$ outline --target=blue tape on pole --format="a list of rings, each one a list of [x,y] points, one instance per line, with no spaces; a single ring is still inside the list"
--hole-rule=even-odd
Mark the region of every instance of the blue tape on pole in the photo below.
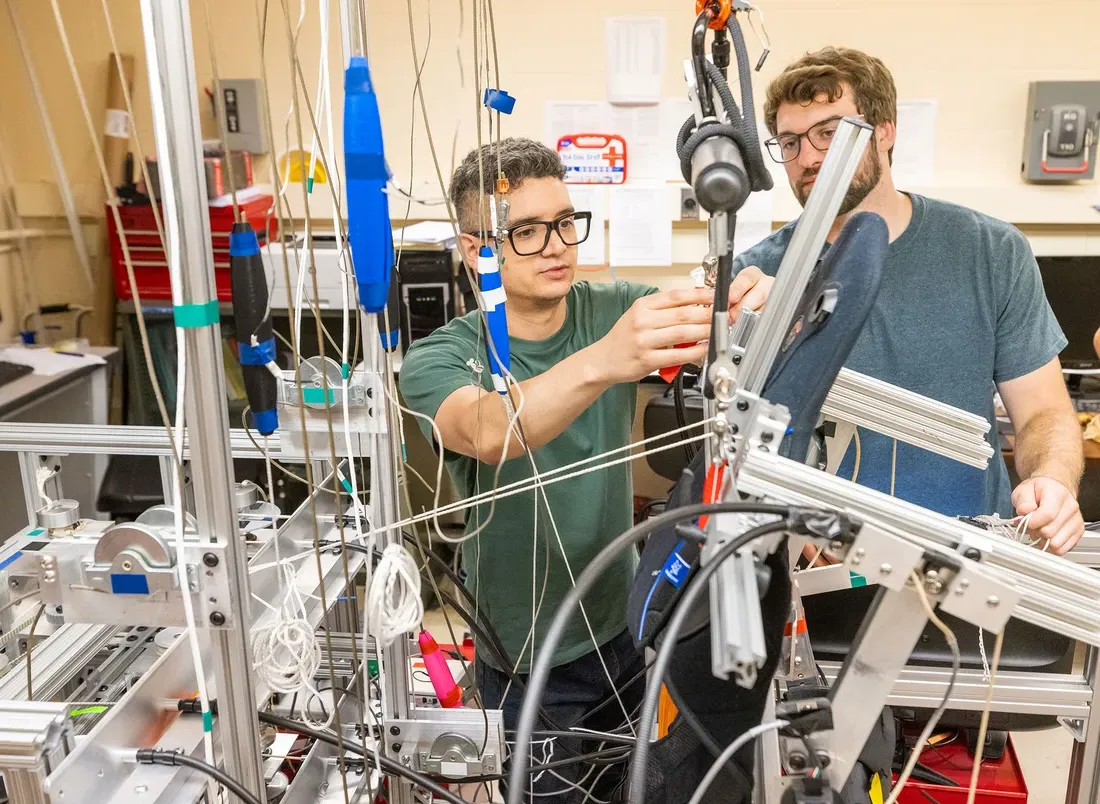
[[[271,338],[254,347],[242,342],[238,342],[238,354],[241,365],[263,366],[275,360],[276,354],[275,339]]]
[[[395,329],[389,332],[380,331],[380,340],[383,347],[386,351],[391,351],[397,347],[400,339],[400,333],[399,329]]]
[[[112,573],[110,577],[112,592],[118,594],[149,595],[149,589],[148,580],[145,575],[137,574],[133,575],[129,574],[116,574]]]
[[[507,92],[503,90],[492,88],[485,88],[483,96],[483,104],[488,108],[504,114],[511,114],[517,100]]]
[[[270,435],[278,429],[278,418],[277,409],[273,409],[262,411],[251,411],[254,427],[260,434],[265,436]]]
[[[248,231],[236,232],[230,232],[230,256],[232,257],[256,255],[260,253],[259,244],[254,230],[250,229]]]

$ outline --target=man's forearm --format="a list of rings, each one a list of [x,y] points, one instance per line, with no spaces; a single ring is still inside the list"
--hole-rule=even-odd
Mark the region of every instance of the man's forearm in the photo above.
[[[1084,467],[1083,444],[1080,428],[1072,411],[1046,411],[1033,415],[1021,431],[1017,433],[1014,452],[1017,472],[1023,481],[1038,476],[1046,477],[1056,480],[1076,495]]]
[[[518,389],[511,389],[511,397],[516,408],[522,404],[519,421],[528,446],[533,449],[544,445],[565,431],[612,383],[606,379],[606,373],[598,363],[597,353],[591,346],[567,358],[544,373],[518,384]],[[474,415],[482,416],[480,432],[476,437],[480,460],[495,463],[503,450],[510,420],[503,398],[497,394],[485,394],[475,404]],[[518,432],[513,431],[508,443],[507,458],[513,458],[523,454],[524,448]]]

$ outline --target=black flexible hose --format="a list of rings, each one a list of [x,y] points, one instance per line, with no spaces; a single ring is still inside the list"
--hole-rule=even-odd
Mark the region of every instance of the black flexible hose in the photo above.
[[[735,15],[731,14],[726,25],[733,43],[737,63],[740,86],[745,139],[745,156],[749,163],[750,177],[753,177],[753,190],[767,190],[772,188],[774,183],[770,172],[765,164],[757,130],[753,97],[752,74],[743,31]],[[761,183],[757,186],[757,175]]]
[[[205,774],[229,790],[246,804],[261,804],[261,800],[251,793],[239,782],[220,769],[201,760],[181,752],[155,749],[137,749],[137,763],[187,767]]]
[[[528,688],[518,719],[516,740],[514,745],[507,804],[520,804],[524,778],[527,774],[528,756],[538,708],[549,676],[553,654],[561,640],[570,618],[580,601],[619,554],[657,529],[706,514],[731,513],[757,513],[790,518],[799,509],[792,506],[730,501],[714,503],[701,503],[684,506],[644,521],[619,536],[598,553],[581,574],[560,605],[543,640],[542,650],[529,675]],[[744,536],[730,543],[740,544]]]
[[[744,546],[761,537],[788,529],[791,524],[785,519],[752,528],[720,547],[713,557],[690,582],[663,634],[663,640],[653,667],[639,719],[637,738],[626,800],[627,804],[644,804],[645,792],[645,776],[649,758],[651,724],[658,708],[661,685],[677,643],[679,633],[691,612],[697,599],[709,589],[709,580],[723,562]]]
[[[705,49],[705,39],[709,23],[714,16],[709,9],[705,9],[698,16],[692,28],[692,60],[698,89],[697,93],[704,119],[713,116],[714,112],[712,102],[707,89],[705,65],[709,63],[706,58]]]

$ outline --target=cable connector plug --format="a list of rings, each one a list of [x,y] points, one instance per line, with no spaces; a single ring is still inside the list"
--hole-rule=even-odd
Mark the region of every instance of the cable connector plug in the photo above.
[[[862,527],[862,520],[847,512],[824,511],[820,509],[792,507],[787,516],[788,530],[798,535],[839,541],[849,543],[853,541]]]
[[[202,714],[201,701],[196,698],[190,698],[188,699],[182,699],[177,702],[177,710],[182,713],[187,714]],[[214,698],[209,701],[210,712],[215,715],[218,713],[217,702]]]

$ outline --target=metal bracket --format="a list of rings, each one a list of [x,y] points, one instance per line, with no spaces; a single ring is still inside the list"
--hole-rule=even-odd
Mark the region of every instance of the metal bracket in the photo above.
[[[1021,598],[1020,592],[1014,587],[994,579],[991,574],[983,571],[977,563],[964,558],[961,570],[957,572],[940,604],[940,608],[946,612],[994,633],[1000,633],[1015,609]]]
[[[465,776],[500,772],[504,752],[504,728],[502,710],[485,709],[489,725],[488,736],[485,730],[485,718],[481,712],[467,709],[413,709],[411,719],[391,719],[386,721],[386,731],[383,736],[388,754],[405,766],[421,772],[429,772],[448,778],[461,778]],[[482,743],[486,745],[483,753],[480,749]]]
[[[845,558],[845,564],[849,570],[863,576],[869,584],[877,584],[892,590],[900,590],[906,583],[912,570],[920,563],[923,553],[922,549],[869,522],[864,522],[855,541],[849,549]]]
[[[1077,743],[1085,743],[1087,739],[1088,720],[1081,718],[1060,717],[1057,720],[1073,738]]]

